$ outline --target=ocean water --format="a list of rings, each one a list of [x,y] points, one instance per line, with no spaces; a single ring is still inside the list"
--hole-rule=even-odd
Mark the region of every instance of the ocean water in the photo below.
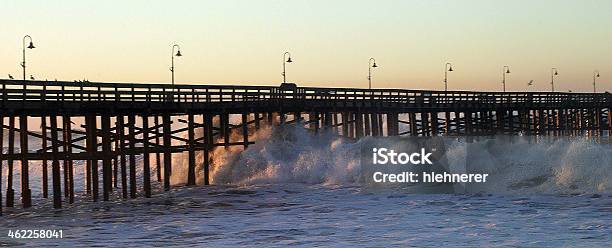
[[[244,151],[240,147],[213,151],[212,180],[213,186],[176,187],[168,192],[162,192],[156,183],[154,197],[94,203],[78,191],[77,203],[58,210],[52,209],[51,202],[40,198],[40,167],[31,166],[34,207],[26,210],[17,208],[6,210],[0,221],[0,245],[43,247],[49,246],[122,247],[140,246],[261,247],[288,246],[319,247],[367,247],[386,246],[403,247],[474,246],[509,247],[609,247],[612,235],[612,199],[610,179],[612,175],[612,154],[610,146],[582,138],[573,139],[563,138],[536,142],[519,137],[486,139],[468,144],[458,139],[449,143],[447,172],[459,171],[467,166],[492,174],[490,183],[467,185],[407,185],[373,189],[365,185],[360,174],[360,146],[375,138],[365,138],[358,141],[346,140],[332,133],[314,135],[299,127],[265,128],[253,135],[258,142]],[[63,230],[63,239],[11,239],[7,237],[8,231],[19,229],[48,229]],[[171,183],[177,186],[185,183],[186,157],[175,156]],[[75,178],[82,176],[82,169],[76,169]],[[83,180],[77,180],[77,189],[81,188]],[[17,178],[16,197],[20,196]],[[197,160],[200,165],[202,154],[197,154]]]

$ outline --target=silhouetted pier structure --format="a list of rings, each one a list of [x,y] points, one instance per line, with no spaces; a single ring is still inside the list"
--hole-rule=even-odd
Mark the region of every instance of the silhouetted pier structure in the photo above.
[[[14,208],[14,167],[17,161],[21,164],[21,205],[25,208],[32,206],[29,173],[29,161],[41,161],[43,198],[47,198],[51,190],[55,208],[60,208],[63,202],[74,203],[74,169],[85,170],[85,192],[95,201],[105,200],[115,191],[120,191],[123,198],[135,198],[140,190],[147,197],[151,196],[151,166],[156,166],[156,179],[163,183],[163,188],[169,191],[172,168],[172,154],[188,152],[188,171],[187,186],[196,184],[196,150],[204,153],[204,184],[209,184],[209,151],[216,147],[247,146],[254,143],[248,136],[263,125],[300,122],[315,132],[321,129],[331,129],[347,137],[410,135],[414,136],[522,134],[529,135],[579,135],[610,136],[612,132],[611,113],[612,95],[605,93],[491,92],[445,91],[293,87],[189,85],[145,84],[5,80],[1,80],[0,114],[0,162],[8,167],[8,176],[0,175],[0,180],[5,187],[5,206]],[[137,182],[136,167],[136,156],[142,156],[142,182]],[[28,128],[28,121],[41,121],[40,129]],[[230,115],[242,117],[239,124],[230,124]],[[40,146],[32,147],[28,141],[40,139]],[[75,168],[74,161],[85,161],[83,168]],[[237,140],[230,134],[238,132],[242,138]],[[196,129],[201,129],[202,137],[195,137]]]

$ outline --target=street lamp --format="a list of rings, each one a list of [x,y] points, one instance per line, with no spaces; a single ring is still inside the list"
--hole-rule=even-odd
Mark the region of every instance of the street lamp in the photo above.
[[[599,78],[600,76],[600,74],[598,70],[595,70],[593,73],[593,93],[596,93],[596,78]]]
[[[23,59],[21,65],[23,69],[23,80],[25,81],[26,79],[26,39],[29,39],[29,46],[27,47],[28,49],[32,49],[36,47],[33,44],[32,38],[28,35],[25,35],[23,38],[23,44],[22,42],[23,52]]]
[[[551,88],[553,93],[555,91],[554,84],[554,76],[557,76],[558,74],[557,68],[551,68]]]
[[[502,71],[503,77],[502,83],[503,87],[503,92],[506,92],[506,74],[509,74],[510,73],[509,66],[504,66]]]
[[[286,63],[290,63],[293,62],[291,58],[291,54],[289,52],[285,52],[283,55],[283,70],[282,74],[283,78],[283,83],[286,83]],[[288,59],[287,57],[288,55]]]
[[[369,89],[373,88],[372,87],[372,83],[371,70],[372,68],[376,68],[378,67],[374,58],[370,58],[369,61],[368,73]]]
[[[182,56],[180,49],[180,46],[176,44],[175,43],[172,47],[171,60],[171,65],[170,69],[172,77],[172,87],[174,91],[175,78],[174,71],[174,58],[175,56],[178,57]],[[175,54],[175,48],[177,48],[177,52]]]
[[[453,71],[452,64],[448,62],[445,65],[445,69],[444,74],[445,72],[444,81],[445,87],[445,91],[447,91],[448,87],[447,88],[448,84],[447,82],[448,82],[447,78],[448,80],[447,74],[448,72],[452,72]]]

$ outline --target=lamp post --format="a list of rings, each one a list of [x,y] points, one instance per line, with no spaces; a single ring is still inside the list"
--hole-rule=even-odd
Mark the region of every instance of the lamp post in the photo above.
[[[283,55],[283,70],[282,74],[283,78],[283,83],[286,83],[286,63],[290,63],[293,62],[291,58],[291,54],[289,52],[285,52]]]
[[[370,58],[368,63],[369,63],[368,71],[368,75],[369,89],[373,88],[372,87],[372,81],[371,70],[372,68],[376,68],[378,67],[374,58]]]
[[[23,52],[23,59],[21,65],[23,69],[23,80],[25,81],[26,79],[26,39],[29,39],[29,46],[27,47],[28,49],[32,49],[36,47],[33,44],[32,38],[28,35],[25,35],[23,38],[23,44],[22,42]]]
[[[448,84],[448,82],[447,78],[448,80],[447,74],[448,72],[452,72],[453,71],[452,64],[448,62],[445,64],[444,77],[445,91],[447,91],[448,87],[447,88]]]
[[[506,74],[509,74],[510,73],[509,66],[504,66],[502,72],[503,78],[502,82],[503,88],[503,92],[506,92]]]
[[[599,78],[600,76],[600,74],[598,70],[595,70],[593,73],[593,93],[596,93],[596,78]]]
[[[174,70],[174,58],[175,56],[178,57],[182,56],[180,49],[180,46],[176,44],[175,43],[172,47],[171,60],[171,65],[170,69],[172,77],[172,87],[174,92],[175,77]],[[175,52],[175,48],[177,48],[177,51],[175,55]]]
[[[558,73],[557,68],[551,68],[551,86],[552,92],[555,92],[554,83],[554,77],[558,75]]]

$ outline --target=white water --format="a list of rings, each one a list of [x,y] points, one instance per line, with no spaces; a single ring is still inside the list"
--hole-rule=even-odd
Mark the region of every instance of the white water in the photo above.
[[[462,185],[455,187],[455,193],[556,194],[610,193],[612,185],[612,145],[600,144],[586,138],[543,138],[537,143],[525,137],[508,137],[485,138],[468,144],[461,139],[446,139],[447,152],[446,157],[449,162],[445,171],[452,173],[461,173],[467,166],[473,171],[490,174],[490,183]],[[361,145],[373,142],[373,137],[367,137],[355,142],[343,138],[332,132],[321,132],[316,135],[305,129],[294,125],[280,127],[265,127],[249,138],[258,141],[245,151],[240,147],[236,146],[229,149],[217,148],[212,154],[211,177],[214,184],[248,185],[294,183],[333,185],[357,185],[361,183],[360,149]],[[186,153],[174,160],[182,164],[181,168],[173,171],[173,183],[180,184],[185,183],[187,162]],[[202,156],[198,153],[197,164],[202,165]],[[203,173],[199,173],[198,182],[203,182]],[[232,139],[241,139],[238,135]]]

